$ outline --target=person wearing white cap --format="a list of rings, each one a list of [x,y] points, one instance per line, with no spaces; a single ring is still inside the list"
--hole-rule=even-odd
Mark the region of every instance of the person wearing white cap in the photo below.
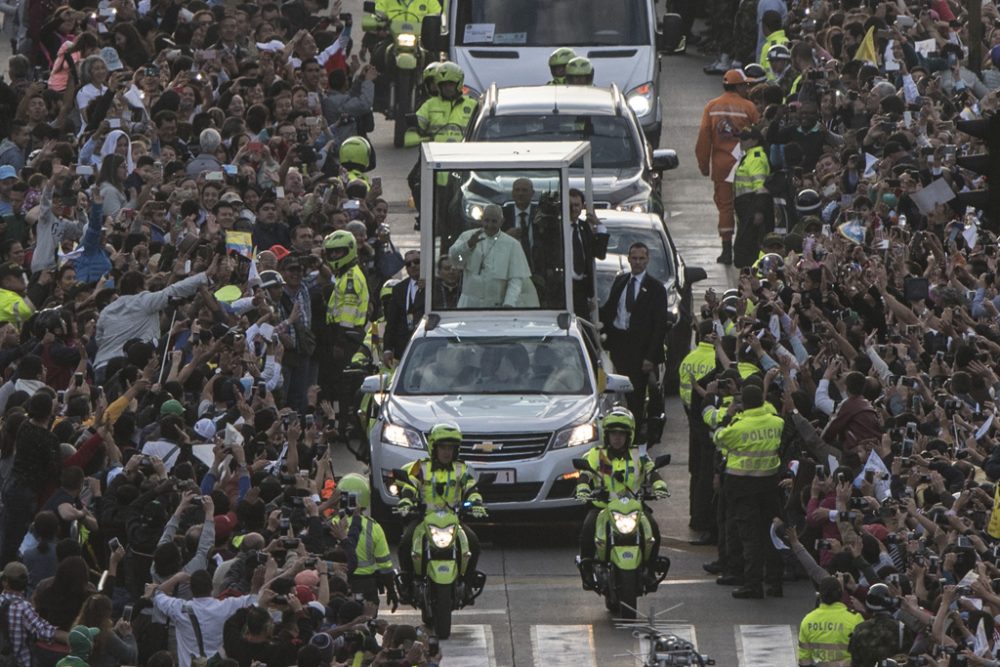
[[[198,435],[201,440],[205,442],[211,443],[215,437],[217,430],[215,423],[210,418],[200,418],[195,424],[193,428],[194,432]]]

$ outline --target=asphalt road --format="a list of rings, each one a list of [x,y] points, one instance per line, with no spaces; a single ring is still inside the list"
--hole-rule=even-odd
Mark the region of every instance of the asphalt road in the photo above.
[[[637,664],[629,652],[638,650],[638,644],[628,631],[616,629],[600,597],[581,588],[574,562],[578,532],[576,524],[546,524],[533,526],[500,526],[478,531],[485,545],[479,567],[488,575],[487,588],[475,606],[456,613],[453,637],[442,643],[445,666],[475,666],[558,667],[576,665],[626,666]],[[702,563],[714,559],[714,548],[689,546],[692,535],[688,528],[687,422],[679,400],[674,396],[667,403],[668,422],[663,441],[653,452],[673,454],[673,464],[664,471],[674,497],[656,504],[655,511],[663,536],[662,553],[672,559],[672,572],[656,594],[640,599],[640,609],[672,610],[660,616],[722,665],[748,667],[791,667],[797,663],[794,651],[799,619],[814,606],[811,585],[800,582],[786,585],[784,599],[737,601],[700,568]],[[710,278],[696,288],[696,302],[710,285],[720,291],[733,285],[737,274],[715,263],[719,248],[711,184],[698,172],[693,149],[705,101],[721,93],[721,78],[705,76],[700,69],[711,60],[692,51],[686,56],[663,59],[662,83],[665,124],[661,146],[678,150],[681,167],[665,176],[665,199],[671,233],[688,266],[703,266]],[[390,213],[393,238],[402,249],[418,247],[405,177],[417,157],[416,149],[393,149],[390,124],[377,120],[374,143]],[[417,612],[400,610],[394,617],[409,623],[420,623]],[[346,456],[343,473],[359,465]]]

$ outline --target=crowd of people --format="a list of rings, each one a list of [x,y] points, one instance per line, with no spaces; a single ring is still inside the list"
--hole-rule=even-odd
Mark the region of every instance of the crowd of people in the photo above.
[[[982,4],[982,42],[977,44],[965,5],[944,0],[859,3],[744,0],[714,14],[709,36],[728,50],[705,72],[721,75],[725,92],[706,106],[697,146],[698,167],[713,181],[722,251],[718,261],[740,270],[737,286],[723,293],[705,292],[696,333],[697,345],[680,366],[681,395],[690,420],[691,527],[701,535],[694,543],[717,545],[718,557],[703,566],[738,599],[782,596],[784,580],[809,577],[818,589],[817,607],[804,616],[799,633],[799,665],[997,665],[1000,576],[996,359],[1000,350],[997,268],[998,210],[978,190],[1000,186],[983,178],[963,156],[986,152],[1000,102],[1000,16],[994,3]]]
[[[0,565],[0,665],[33,666],[227,666],[436,665],[443,652],[422,629],[378,617],[380,591],[395,610],[394,581],[382,530],[370,527],[367,479],[334,476],[332,453],[364,438],[355,419],[357,386],[373,365],[399,357],[423,309],[420,252],[401,253],[391,238],[375,154],[368,140],[384,87],[373,54],[388,36],[383,31],[363,40],[338,1],[296,0],[283,3],[151,2],[41,2],[17,4],[14,49],[0,87],[0,392]],[[444,262],[439,290],[453,302],[460,274]],[[416,141],[431,139],[438,126],[432,121],[416,128]],[[461,82],[461,70],[441,87],[453,95]],[[439,81],[425,78],[432,96]]]

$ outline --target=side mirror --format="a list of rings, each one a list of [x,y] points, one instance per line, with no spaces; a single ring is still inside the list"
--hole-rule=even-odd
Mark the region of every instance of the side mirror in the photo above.
[[[589,471],[590,468],[585,459],[581,458],[573,458],[572,461],[573,468],[579,471]]]
[[[658,469],[670,464],[672,458],[671,454],[664,454],[656,457],[654,461],[654,469]]]
[[[439,15],[428,15],[423,18],[421,26],[421,41],[423,48],[434,53],[447,50],[447,45],[442,46],[442,17]]]
[[[613,394],[623,394],[633,392],[633,386],[630,380],[627,376],[610,373],[607,373],[606,385],[604,393]]]
[[[364,379],[361,385],[361,389],[362,393],[373,394],[383,393],[388,387],[390,382],[390,375],[387,373],[382,373],[384,374],[368,376]]]
[[[702,281],[707,279],[707,273],[705,269],[701,267],[685,267],[684,274],[685,284],[690,285],[697,282]]]
[[[679,164],[679,159],[674,149],[657,149],[653,151],[652,160],[652,164],[653,170],[659,172],[671,170],[678,168]]]
[[[376,2],[370,0],[366,0],[363,4],[363,11],[370,14],[375,13],[376,9]]]

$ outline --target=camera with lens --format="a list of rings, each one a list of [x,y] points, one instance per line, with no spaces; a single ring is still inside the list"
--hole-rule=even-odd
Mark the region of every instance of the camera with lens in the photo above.
[[[859,497],[853,497],[849,499],[849,508],[853,510],[863,510],[867,509],[868,505],[867,501],[863,498]]]

